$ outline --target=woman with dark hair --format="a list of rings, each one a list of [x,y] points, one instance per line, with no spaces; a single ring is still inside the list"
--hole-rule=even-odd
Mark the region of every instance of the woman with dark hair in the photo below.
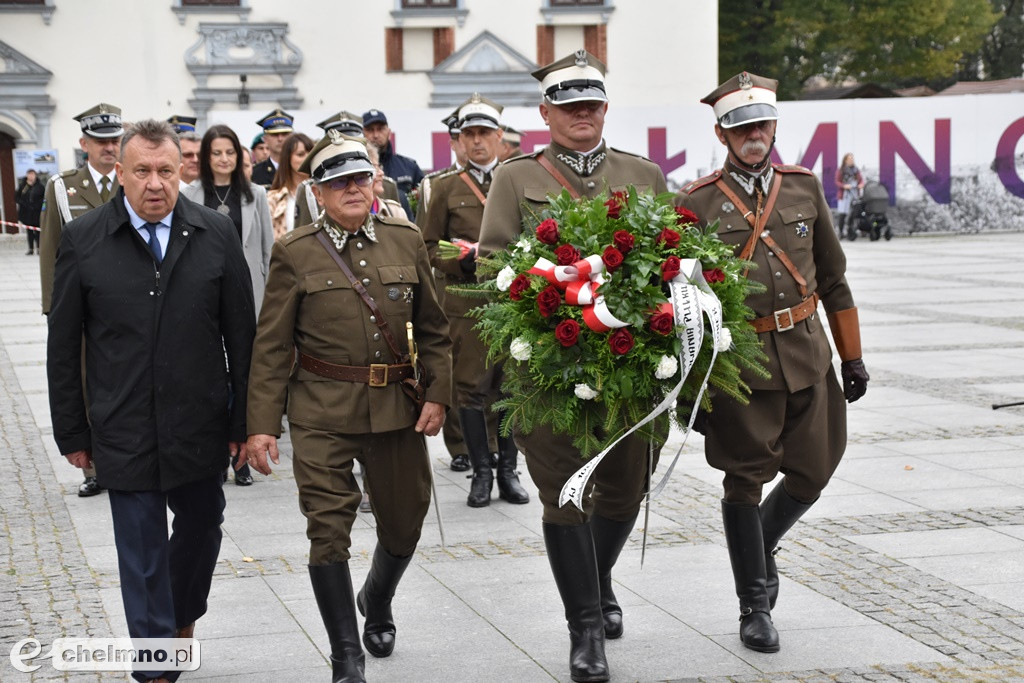
[[[842,162],[836,173],[835,182],[837,190],[836,230],[841,239],[844,235],[844,231],[853,200],[859,197],[865,183],[863,176],[855,164],[853,153],[848,153],[843,156]]]
[[[245,177],[242,160],[242,148],[235,132],[225,125],[214,125],[209,128],[202,139],[200,149],[200,176],[183,190],[184,196],[230,217],[234,223],[240,239],[250,273],[257,316],[261,307],[273,240],[273,233],[266,193],[261,186],[253,184]],[[248,486],[254,482],[247,464],[235,472],[235,485]]]
[[[314,145],[313,141],[305,134],[296,132],[288,136],[283,144],[281,155],[281,162],[267,195],[275,240],[295,228],[295,205],[299,184],[309,176],[298,169]]]

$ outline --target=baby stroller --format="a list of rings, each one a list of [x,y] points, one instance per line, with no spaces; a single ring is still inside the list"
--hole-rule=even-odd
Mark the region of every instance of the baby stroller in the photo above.
[[[855,240],[860,232],[868,235],[871,241],[875,241],[884,236],[885,240],[890,240],[892,236],[892,230],[886,215],[887,208],[889,204],[889,195],[885,186],[876,181],[868,181],[865,185],[860,197],[852,200],[847,227],[847,239],[851,241]]]

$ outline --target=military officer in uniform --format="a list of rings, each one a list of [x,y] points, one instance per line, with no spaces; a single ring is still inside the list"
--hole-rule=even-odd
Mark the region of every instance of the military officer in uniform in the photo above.
[[[622,611],[612,591],[611,570],[635,522],[647,483],[649,443],[633,436],[621,441],[597,469],[591,480],[593,495],[587,498],[585,511],[558,505],[558,495],[565,481],[581,466],[582,458],[569,436],[553,433],[547,426],[539,426],[530,433],[515,435],[543,505],[543,530],[549,561],[563,602],[571,636],[570,667],[573,680],[600,681],[609,679],[603,639],[622,636]],[[533,73],[544,95],[539,112],[551,131],[551,143],[543,151],[510,159],[500,166],[492,182],[481,229],[479,254],[485,256],[519,240],[525,206],[538,211],[547,203],[547,197],[566,189],[574,196],[591,198],[603,192],[620,191],[633,184],[640,192],[665,193],[667,184],[660,168],[649,160],[607,146],[602,136],[608,100],[605,90],[605,65],[582,49]],[[657,458],[661,444],[653,444],[653,458]]]
[[[499,159],[502,161],[524,154],[521,149],[522,132],[508,125],[502,126],[503,134],[501,145],[499,152]]]
[[[746,374],[742,377],[753,391],[746,407],[724,395],[712,396],[712,410],[706,417],[705,455],[710,465],[724,471],[723,523],[741,612],[740,638],[747,648],[764,652],[779,651],[779,638],[770,616],[778,593],[779,579],[773,552],[781,538],[818,498],[839,463],[846,444],[846,400],[852,402],[864,395],[869,377],[862,361],[857,309],[845,277],[846,263],[819,180],[807,168],[771,164],[770,157],[777,125],[776,81],[743,71],[700,101],[713,107],[716,119],[715,134],[728,151],[724,167],[682,189],[677,203],[693,211],[705,224],[720,220],[719,237],[757,265],[747,275],[766,286],[766,291],[749,297],[746,303],[758,316],[753,322],[768,357],[769,380]],[[843,387],[836,380],[828,341],[817,307],[822,302],[841,361]],[[783,479],[762,502],[762,487],[782,472]]]
[[[501,137],[500,121],[501,105],[475,93],[458,109],[460,141],[467,154],[467,167],[462,171],[445,175],[435,183],[425,222],[421,226],[433,266],[445,278],[438,281],[439,287],[476,282],[476,247],[479,240],[480,226],[491,183],[491,176],[498,164],[497,152]],[[463,439],[472,463],[473,477],[467,503],[471,507],[489,506],[494,477],[488,440],[488,419],[490,403],[499,395],[501,370],[486,362],[487,350],[474,328],[476,321],[468,312],[481,304],[481,300],[446,291],[442,302],[451,326],[456,401]],[[499,420],[495,419],[490,426],[498,447],[497,481],[500,498],[514,504],[526,504],[530,498],[519,481],[516,471],[518,452],[512,438],[496,434]],[[466,243],[468,249],[457,258],[449,258],[438,252],[438,244],[441,240]]]
[[[255,163],[253,167],[252,182],[268,188],[273,182],[280,160],[280,155],[285,139],[294,131],[293,126],[294,117],[278,107],[257,122],[263,129],[263,141],[266,145],[269,155],[265,160]]]
[[[199,177],[199,155],[201,143],[201,139],[196,130],[197,118],[176,114],[167,119],[178,136],[182,154],[182,165],[180,183],[182,189],[190,183]]]
[[[254,343],[249,395],[247,461],[259,472],[270,473],[268,458],[275,463],[286,395],[295,479],[310,541],[309,570],[314,594],[329,636],[335,681],[363,681],[363,658],[354,606],[366,617],[362,642],[374,657],[389,657],[394,647],[396,630],[391,609],[392,597],[416,547],[430,498],[430,469],[424,436],[438,434],[451,393],[451,364],[448,322],[435,297],[428,254],[418,229],[408,221],[371,214],[373,171],[363,140],[332,131],[315,145],[301,168],[316,180],[314,191],[324,211],[314,223],[289,232],[274,244],[267,289]],[[373,505],[378,540],[369,574],[355,601],[348,564],[351,528],[362,496],[352,471],[355,460],[361,461]],[[406,324],[410,322],[423,372],[417,379],[427,385],[422,409],[402,389],[418,375],[407,354]],[[339,260],[352,272],[345,274]]]
[[[50,178],[46,186],[42,213],[40,221],[41,229],[39,252],[43,313],[48,315],[50,311],[56,258],[64,224],[103,204],[116,195],[120,186],[115,171],[123,129],[120,108],[102,103],[74,117],[81,127],[80,145],[87,158],[87,163],[81,168],[65,171]],[[83,469],[85,478],[78,491],[80,498],[98,494],[102,489],[97,482],[94,466]]]

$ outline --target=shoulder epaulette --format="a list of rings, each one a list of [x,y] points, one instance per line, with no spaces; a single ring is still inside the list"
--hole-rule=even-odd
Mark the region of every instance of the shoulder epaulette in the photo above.
[[[688,194],[692,193],[695,190],[713,183],[721,177],[722,173],[721,169],[716,169],[715,171],[708,175],[693,181],[682,188],[681,192]]]
[[[376,213],[377,220],[389,226],[402,227],[409,228],[418,231],[420,230],[415,224],[411,223],[408,219],[391,216],[384,216]]]
[[[433,171],[429,173],[424,176],[424,180],[429,179],[433,180],[443,176],[457,171],[458,169],[453,166],[449,166]]]
[[[314,234],[322,228],[322,223],[318,220],[310,224],[298,227],[293,230],[288,232],[279,239],[284,243],[288,243],[296,239]]]
[[[61,171],[59,175],[64,178],[66,178],[75,175],[81,169],[69,169],[64,171]]]
[[[783,173],[797,173],[809,175],[813,175],[813,172],[808,168],[798,165],[773,164],[773,168],[777,171]]]
[[[649,158],[641,154],[633,152],[612,147],[607,148],[618,153],[624,154],[638,158],[647,161],[651,161]]]
[[[502,161],[502,165],[516,163],[528,159],[535,159],[543,153],[543,149],[537,150],[528,154],[523,154],[519,156],[515,157],[511,157],[503,162]]]

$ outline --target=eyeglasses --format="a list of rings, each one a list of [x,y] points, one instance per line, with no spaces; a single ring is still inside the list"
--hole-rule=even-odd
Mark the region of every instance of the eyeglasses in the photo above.
[[[347,188],[350,182],[354,183],[358,187],[364,188],[370,185],[373,179],[373,174],[367,173],[361,173],[334,178],[324,182],[331,190],[343,190]]]

